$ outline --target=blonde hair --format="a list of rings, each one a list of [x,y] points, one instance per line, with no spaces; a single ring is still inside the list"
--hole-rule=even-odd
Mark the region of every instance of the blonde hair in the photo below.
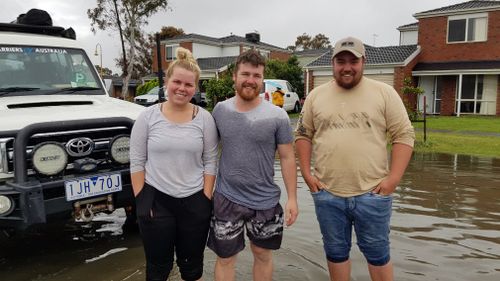
[[[181,67],[185,69],[194,73],[195,75],[195,82],[197,87],[198,85],[201,70],[198,65],[191,52],[187,49],[180,47],[176,48],[176,59],[172,62],[170,64],[166,72],[166,79],[168,80],[172,75],[175,67]]]

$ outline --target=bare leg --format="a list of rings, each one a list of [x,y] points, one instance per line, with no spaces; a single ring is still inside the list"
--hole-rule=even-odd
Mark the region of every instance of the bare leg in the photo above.
[[[374,266],[369,264],[368,267],[369,271],[372,281],[392,281],[394,280],[393,275],[393,266],[391,261],[385,265],[381,266]]]
[[[328,261],[328,267],[330,275],[330,280],[333,281],[349,281],[350,279],[351,264],[350,260],[347,260],[347,261],[339,263],[335,263]]]
[[[258,281],[272,281],[273,265],[272,254],[271,250],[261,248],[251,243],[251,249],[254,257],[253,274],[253,280]]]
[[[215,266],[215,280],[218,281],[234,281],[235,279],[235,269],[236,259],[237,255],[227,258],[223,258],[217,257],[216,263]]]

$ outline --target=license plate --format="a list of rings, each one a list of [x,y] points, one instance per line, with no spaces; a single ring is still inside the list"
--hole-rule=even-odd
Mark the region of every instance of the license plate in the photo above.
[[[72,201],[95,196],[116,192],[122,190],[122,185],[121,176],[120,172],[115,174],[97,175],[88,177],[65,181],[66,201]]]

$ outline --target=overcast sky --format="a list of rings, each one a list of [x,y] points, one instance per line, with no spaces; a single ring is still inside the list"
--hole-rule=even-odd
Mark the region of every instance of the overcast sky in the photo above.
[[[395,29],[399,26],[415,22],[414,13],[464,2],[467,0],[351,0],[344,1],[326,0],[257,0],[249,1],[227,0],[170,0],[170,10],[161,12],[151,17],[149,24],[144,29],[149,32],[158,32],[162,26],[173,26],[181,28],[187,33],[194,33],[214,37],[221,37],[233,34],[242,36],[255,30],[261,34],[261,41],[284,48],[294,44],[296,37],[304,32],[312,36],[321,33],[326,35],[333,44],[337,40],[351,35],[359,38],[368,44],[378,46],[398,45],[399,32]],[[0,22],[12,22],[20,13],[24,13],[33,8],[44,9],[51,15],[54,25],[73,28],[84,47],[95,64],[100,64],[99,57],[94,55],[97,42],[102,45],[103,65],[117,72],[113,58],[120,57],[121,51],[119,36],[111,31],[99,31],[94,35],[90,29],[90,21],[87,16],[87,10],[96,6],[96,0],[30,0],[16,1],[0,0],[2,5],[0,12]]]

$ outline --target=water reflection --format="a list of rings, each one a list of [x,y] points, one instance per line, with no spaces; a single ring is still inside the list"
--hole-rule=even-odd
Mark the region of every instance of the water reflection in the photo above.
[[[416,274],[425,276],[427,280],[431,279],[446,280],[499,280],[500,273],[500,201],[499,197],[500,179],[500,161],[496,159],[457,155],[435,154],[415,154],[398,191],[395,195],[392,224],[393,252],[396,266],[403,270],[402,274]],[[414,279],[408,277],[404,280],[421,280],[421,276]]]

